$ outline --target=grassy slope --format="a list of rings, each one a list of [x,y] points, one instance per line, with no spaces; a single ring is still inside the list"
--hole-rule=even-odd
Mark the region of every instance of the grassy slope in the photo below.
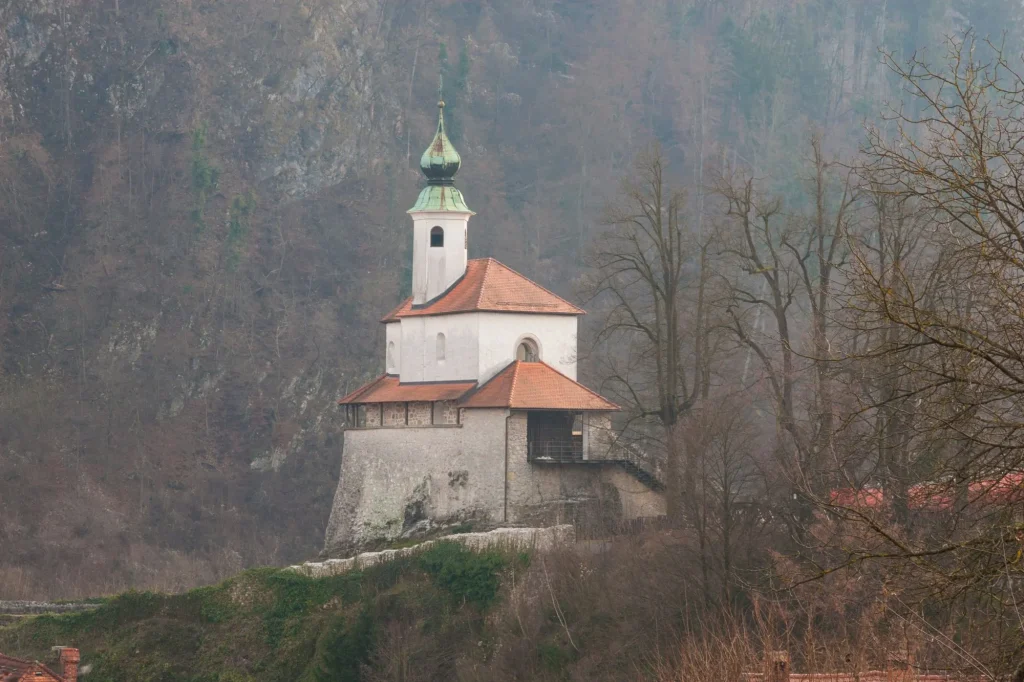
[[[31,618],[0,629],[0,652],[47,661],[54,644],[74,645],[82,649],[83,665],[93,665],[88,681],[202,682],[360,680],[374,653],[376,640],[391,622],[413,620],[430,639],[455,645],[471,636],[481,642],[485,612],[497,599],[501,572],[511,565],[528,562],[528,557],[491,552],[473,553],[454,543],[440,543],[420,555],[332,578],[312,579],[278,569],[253,569],[215,586],[197,589],[177,596],[134,591],[110,599],[94,612]]]

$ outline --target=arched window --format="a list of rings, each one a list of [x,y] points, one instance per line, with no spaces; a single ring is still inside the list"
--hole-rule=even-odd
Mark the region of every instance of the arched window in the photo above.
[[[395,352],[395,343],[392,341],[387,344],[386,360],[387,370],[390,374],[395,368],[395,360],[394,356]]]
[[[434,226],[430,232],[430,247],[444,247],[444,230],[439,226]]]
[[[525,339],[518,345],[516,352],[516,360],[527,362],[537,362],[539,359],[539,353],[536,343],[530,339]]]
[[[444,333],[438,333],[436,339],[436,357],[438,361],[444,361],[446,356],[446,341]]]

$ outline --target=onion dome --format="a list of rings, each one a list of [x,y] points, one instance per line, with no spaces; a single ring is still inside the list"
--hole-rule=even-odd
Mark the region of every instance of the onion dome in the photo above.
[[[444,102],[440,95],[439,87],[439,119],[436,133],[431,143],[421,157],[420,167],[428,182],[421,192],[415,205],[410,209],[410,213],[424,211],[447,211],[473,214],[466,204],[461,193],[454,185],[454,178],[461,165],[461,158],[446,134],[444,122]]]
[[[439,112],[439,119],[437,131],[430,145],[421,157],[420,166],[430,185],[453,185],[454,177],[461,165],[461,157],[446,135],[443,116],[444,104],[442,99],[438,102]]]

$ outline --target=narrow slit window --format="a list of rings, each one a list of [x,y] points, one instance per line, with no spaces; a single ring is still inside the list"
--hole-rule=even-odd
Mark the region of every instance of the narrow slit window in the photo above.
[[[438,333],[436,339],[436,357],[438,361],[444,361],[446,356],[446,341],[444,333]]]
[[[388,343],[386,357],[386,361],[387,369],[388,373],[392,373],[395,368],[395,344],[393,341]]]
[[[430,232],[430,247],[444,247],[444,230],[439,226],[434,226]]]

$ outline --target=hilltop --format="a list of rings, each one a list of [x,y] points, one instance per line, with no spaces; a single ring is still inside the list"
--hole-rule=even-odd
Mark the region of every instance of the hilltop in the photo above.
[[[160,681],[164,682],[366,680],[528,680],[654,678],[658,668],[658,646],[674,648],[687,600],[675,579],[654,581],[627,555],[642,556],[649,569],[660,570],[679,561],[663,548],[653,552],[637,540],[602,553],[473,551],[453,542],[438,542],[421,553],[334,577],[310,578],[292,571],[267,568],[248,570],[219,584],[175,595],[133,591],[107,599],[95,610],[71,614],[34,616],[0,627],[0,652],[46,661],[54,643],[72,643],[82,650],[82,666],[92,666],[87,678],[95,682]]]

